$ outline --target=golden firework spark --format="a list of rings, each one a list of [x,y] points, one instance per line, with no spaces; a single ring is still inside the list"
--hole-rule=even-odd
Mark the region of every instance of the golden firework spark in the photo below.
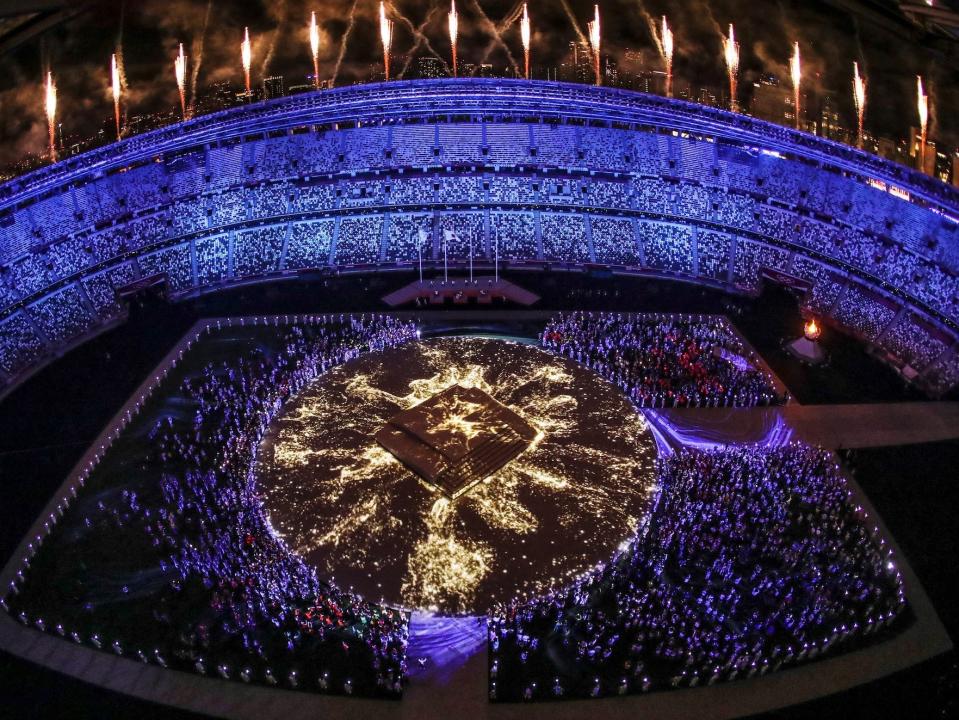
[[[665,14],[662,18],[661,45],[661,50],[665,61],[666,83],[666,91],[667,97],[672,97],[672,72],[673,52],[674,48],[673,41],[673,34],[667,22]]]
[[[319,89],[320,85],[318,61],[319,55],[320,39],[318,26],[316,20],[316,13],[311,11],[311,18],[309,30],[310,46],[314,69],[314,88]]]
[[[723,38],[724,56],[729,79],[730,93],[730,109],[735,112],[738,108],[737,101],[737,89],[739,65],[740,60],[739,45],[735,38],[734,27],[730,23],[728,37]]]
[[[52,76],[52,72],[47,72],[45,87],[45,110],[48,126],[49,152],[50,158],[52,162],[57,162],[57,157],[55,140],[56,128],[57,89]]]
[[[244,34],[244,39],[241,45],[241,57],[245,80],[245,88],[248,96],[251,92],[251,84],[250,73],[252,54],[251,45],[248,28],[246,26]]]
[[[601,39],[600,14],[599,14],[598,4],[594,6],[594,19],[588,22],[588,35],[590,47],[593,57],[594,64],[595,82],[596,85],[601,85],[600,61]]]
[[[379,11],[380,38],[383,51],[384,69],[384,77],[387,82],[390,78],[390,58],[393,30],[393,22],[386,17],[385,3],[381,1]]]
[[[121,84],[120,73],[117,61],[117,57],[115,53],[111,57],[111,87],[114,104],[115,124],[117,141],[121,139],[120,112],[120,106]]]
[[[857,115],[857,146],[862,148],[863,144],[864,122],[866,103],[866,83],[865,78],[860,75],[858,62],[854,62],[853,91],[854,102]]]
[[[920,170],[924,171],[925,167],[925,153],[927,137],[928,115],[928,94],[925,93],[921,76],[917,76],[917,106],[920,125],[920,147],[919,164]]]
[[[530,77],[530,57],[531,31],[530,18],[528,12],[527,4],[523,3],[523,11],[520,23],[521,40],[524,51],[524,74],[527,81]]]
[[[458,16],[455,5],[455,0],[451,0],[451,9],[448,14],[448,23],[449,35],[451,43],[452,53],[452,68],[454,77],[458,76],[457,49],[458,27]]]
[[[799,130],[801,126],[800,117],[800,97],[801,75],[801,64],[799,43],[795,42],[793,48],[793,53],[790,59],[790,74],[792,83],[794,98],[795,126]]]
[[[185,99],[185,82],[187,58],[184,53],[183,44],[179,43],[179,53],[174,62],[175,74],[181,105],[181,118],[186,121],[187,118]]]

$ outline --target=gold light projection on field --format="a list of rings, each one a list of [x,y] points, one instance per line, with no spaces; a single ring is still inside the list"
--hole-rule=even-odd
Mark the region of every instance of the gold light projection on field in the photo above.
[[[370,598],[446,613],[484,612],[492,602],[560,583],[608,558],[615,547],[632,533],[647,512],[653,495],[655,446],[646,424],[617,388],[584,367],[529,344],[479,337],[447,337],[414,342],[388,351],[364,355],[328,372],[301,393],[275,422],[262,446],[256,478],[275,533],[322,574]],[[519,455],[461,495],[450,496],[402,464],[373,437],[392,418],[455,386],[479,389],[523,419],[537,436]],[[458,416],[442,420],[463,431],[470,430]]]

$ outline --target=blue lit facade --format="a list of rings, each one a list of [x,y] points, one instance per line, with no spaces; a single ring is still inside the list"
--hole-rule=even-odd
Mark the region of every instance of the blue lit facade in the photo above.
[[[471,246],[478,264],[492,260],[497,243],[501,260],[523,267],[606,265],[618,272],[673,278],[748,294],[758,293],[764,273],[791,277],[805,288],[804,304],[810,311],[884,349],[934,394],[959,385],[959,194],[937,181],[853,148],[743,116],[661,97],[580,85],[493,79],[448,79],[359,86],[284,98],[222,112],[131,138],[31,173],[0,186],[0,394],[55,355],[122,318],[114,290],[141,278],[164,272],[172,294],[183,297],[243,282],[267,281],[325,269],[368,272],[412,268],[418,258],[442,262],[444,241],[452,263],[465,263]]]

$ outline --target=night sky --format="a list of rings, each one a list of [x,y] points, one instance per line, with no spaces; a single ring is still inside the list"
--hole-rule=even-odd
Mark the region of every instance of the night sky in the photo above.
[[[181,41],[189,57],[189,83],[199,95],[211,82],[230,80],[239,89],[243,82],[239,49],[244,26],[249,26],[253,45],[253,83],[258,86],[266,74],[284,74],[287,86],[301,83],[312,70],[308,39],[309,12],[316,11],[321,30],[320,75],[342,85],[366,79],[382,58],[377,25],[378,3],[374,0],[131,0],[96,4],[92,10],[0,59],[0,166],[46,147],[46,124],[42,106],[44,69],[52,68],[59,90],[59,115],[66,133],[90,136],[112,116],[109,70],[110,54],[120,48],[126,80],[125,111],[129,114],[179,108],[172,62]],[[740,99],[747,101],[751,83],[765,72],[786,78],[792,40],[800,41],[805,87],[836,91],[846,126],[854,126],[851,93],[852,60],[859,60],[869,84],[866,129],[895,137],[905,136],[916,121],[915,74],[923,74],[931,99],[930,137],[953,147],[959,143],[959,101],[956,90],[959,79],[959,43],[930,39],[904,21],[878,22],[864,15],[854,16],[825,0],[602,0],[603,52],[618,59],[625,50],[640,50],[651,58],[657,54],[650,27],[665,12],[675,35],[674,77],[677,89],[689,83],[721,89],[725,83],[720,36],[733,21],[741,48]],[[460,63],[490,61],[500,72],[523,60],[517,21],[522,3],[496,0],[458,0]],[[386,5],[394,21],[393,74],[401,76],[408,55],[435,55],[448,62],[449,42],[446,28],[448,0],[397,1]],[[533,73],[558,64],[592,15],[592,3],[581,0],[531,0]],[[871,0],[868,5],[881,6],[884,0]]]

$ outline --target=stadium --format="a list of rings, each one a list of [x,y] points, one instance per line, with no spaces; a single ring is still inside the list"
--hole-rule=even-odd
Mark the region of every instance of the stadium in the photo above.
[[[448,259],[463,267],[471,257],[489,266],[496,245],[503,261],[517,267],[605,267],[614,272],[671,278],[751,294],[768,278],[803,289],[803,306],[823,320],[876,345],[907,377],[939,396],[959,383],[959,361],[954,352],[958,319],[956,190],[851,148],[749,118],[674,100],[582,86],[472,79],[462,81],[400,82],[273,101],[200,118],[168,130],[143,135],[19,178],[4,187],[0,216],[4,229],[0,371],[6,386],[118,317],[115,290],[160,275],[174,297],[215,291],[231,284],[280,279],[308,271],[361,272],[409,269],[419,260],[443,261],[445,232]]]
[[[15,459],[1,467],[52,476],[10,506],[31,515],[10,524],[12,554],[1,574],[0,649],[84,685],[64,692],[60,712],[117,691],[121,708],[227,717],[383,716],[742,717],[807,703],[808,712],[840,712],[880,686],[927,688],[916,672],[956,690],[947,582],[930,564],[911,517],[902,518],[877,466],[916,468],[929,487],[914,490],[919,507],[949,481],[959,415],[959,190],[858,148],[728,110],[617,88],[541,80],[464,77],[367,83],[244,104],[122,139],[22,174],[0,185],[0,407],[12,450],[53,434],[72,449],[31,470]],[[951,528],[946,501],[929,522]]]

